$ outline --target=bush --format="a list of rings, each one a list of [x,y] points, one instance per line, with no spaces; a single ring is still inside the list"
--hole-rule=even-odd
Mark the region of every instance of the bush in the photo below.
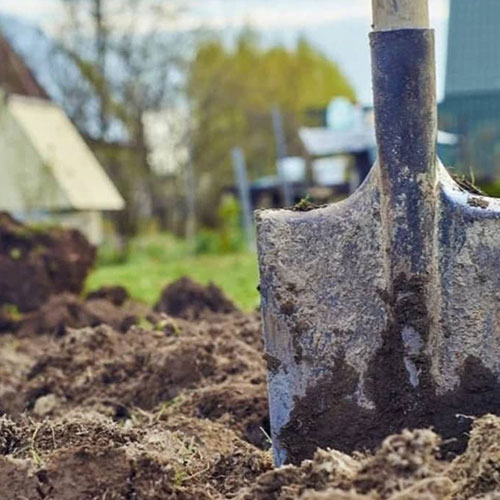
[[[236,199],[232,196],[225,196],[222,200],[218,212],[218,216],[220,224],[219,228],[215,230],[207,230],[209,229],[200,230],[197,234],[195,244],[195,254],[224,254],[238,252],[244,249],[245,243],[245,239],[241,225],[241,212],[240,207]]]

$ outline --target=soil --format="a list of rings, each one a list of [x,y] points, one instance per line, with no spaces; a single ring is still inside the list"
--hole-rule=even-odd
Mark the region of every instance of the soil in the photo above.
[[[500,499],[500,418],[488,415],[474,422],[468,446],[463,453],[448,460],[442,459],[443,439],[431,430],[404,431],[386,438],[374,454],[347,454],[333,450],[317,450],[312,460],[274,470],[270,451],[266,385],[266,362],[264,358],[259,314],[242,314],[212,285],[209,289],[183,279],[167,288],[160,302],[167,308],[175,298],[174,290],[184,299],[197,290],[193,304],[178,300],[174,316],[133,302],[124,290],[102,289],[84,299],[67,293],[53,295],[47,303],[20,318],[10,319],[0,338],[0,420],[0,499],[5,500],[210,500],[229,499],[286,500],[385,499],[398,500],[451,499]],[[223,298],[214,307],[214,297]]]
[[[119,307],[124,305],[124,304],[130,297],[128,292],[125,287],[119,286],[110,286],[108,287],[102,287],[96,290],[92,291],[87,294],[87,300],[96,300],[103,299],[107,300],[115,305]]]
[[[215,313],[231,313],[237,310],[234,304],[228,299],[224,295],[218,287],[211,283],[206,288],[185,277],[165,288],[155,308],[156,312],[163,312],[172,316],[188,319],[197,319]]]
[[[50,296],[64,292],[79,294],[82,290],[87,275],[94,262],[96,255],[95,248],[89,244],[82,234],[74,230],[50,229],[37,229],[25,226],[5,213],[0,213],[0,316],[13,311],[29,312],[43,305]]]

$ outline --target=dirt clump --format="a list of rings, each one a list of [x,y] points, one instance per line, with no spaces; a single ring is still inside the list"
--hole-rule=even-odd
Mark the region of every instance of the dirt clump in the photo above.
[[[496,498],[500,498],[500,420],[497,416],[488,415],[474,422],[470,436],[468,447],[465,453],[454,460],[450,472],[450,476],[459,486],[459,492],[455,497],[460,500],[471,498],[483,498],[482,495],[491,495],[496,494]]]
[[[258,323],[240,314],[214,326],[209,322],[194,323],[172,318],[161,322],[155,330],[135,326],[123,332],[106,325],[82,328],[69,328],[38,353],[37,359],[28,372],[20,393],[23,399],[22,407],[41,414],[60,415],[75,407],[97,410],[116,419],[126,418],[134,408],[150,411],[158,407],[176,406],[181,414],[221,421],[238,421],[234,428],[242,437],[266,447],[265,436],[260,427],[268,428],[267,417],[266,374],[260,351],[254,345],[254,336],[248,334],[248,329],[260,327]],[[46,409],[47,395],[53,395],[59,402],[54,408]],[[18,400],[9,410],[12,414],[19,405]],[[239,338],[239,331],[245,332],[246,337]]]
[[[470,441],[466,452],[451,462],[439,459],[440,437],[430,430],[407,431],[388,437],[374,454],[366,455],[358,454],[351,456],[332,450],[318,450],[312,460],[305,461],[299,466],[287,466],[262,474],[253,485],[242,490],[237,498],[241,500],[290,500],[294,499],[309,500],[351,499],[380,500],[455,500],[470,499],[483,500],[500,498],[499,444],[500,418],[490,415],[477,420],[474,425]]]
[[[313,460],[305,461],[300,467],[292,466],[285,466],[279,469],[272,470],[260,476],[254,485],[240,492],[237,500],[290,500],[299,498],[308,491],[324,491],[333,487],[337,489],[349,489],[352,484],[361,465],[356,459],[336,451],[317,450]]]
[[[64,292],[78,294],[82,291],[85,279],[95,260],[96,254],[95,248],[90,244],[81,233],[75,230],[51,229],[39,229],[23,225],[5,213],[0,213],[0,304],[12,306],[21,312],[33,311],[45,303],[50,296]]]
[[[174,317],[178,317],[190,320],[197,320],[208,314],[218,313],[227,314],[232,313],[237,311],[236,306],[223,294],[222,290],[212,283],[205,287],[193,281],[186,277],[184,277],[169,285],[164,289],[158,302],[155,307],[156,312],[163,312]]]
[[[364,493],[377,492],[382,498],[386,498],[397,492],[413,486],[415,482],[429,479],[437,475],[442,467],[437,458],[441,442],[440,438],[433,432],[429,430],[417,430],[411,432],[407,430],[400,434],[391,436],[386,439],[374,456],[367,459],[363,464],[358,473],[354,482],[357,491]]]
[[[239,440],[232,431],[209,421],[176,419],[168,424],[149,419],[138,421],[136,426],[132,422],[125,428],[102,416],[91,414],[82,415],[70,413],[66,417],[48,422],[35,423],[26,418],[21,421],[17,448],[0,462],[0,477],[5,474],[10,480],[0,483],[0,497],[6,500],[23,498],[24,491],[38,491],[37,495],[24,498],[47,498],[60,500],[102,498],[107,491],[106,498],[157,500],[168,498],[181,499],[205,499],[222,498],[253,482],[254,478],[271,468],[270,456]]]
[[[103,299],[94,299],[84,302],[77,296],[67,293],[50,297],[48,301],[37,310],[27,314],[16,324],[21,336],[27,336],[39,334],[47,334],[59,336],[64,336],[68,328],[74,328],[94,327],[104,324],[110,325],[115,329],[123,332],[139,322],[138,311],[118,307],[110,301]]]
[[[20,442],[20,436],[21,432],[20,429],[16,423],[4,416],[0,417],[0,455],[8,455],[14,452],[18,446]]]
[[[214,374],[216,363],[211,344],[201,339],[183,339],[169,338],[159,332],[130,329],[125,335],[105,325],[100,327],[70,330],[55,349],[42,355],[29,374],[26,386],[26,405],[32,409],[38,398],[47,394],[55,394],[61,401],[60,412],[79,404],[91,409],[96,406],[113,409],[118,415],[135,406],[145,409],[153,409],[156,405],[175,398],[181,390],[193,387],[203,379]]]
[[[98,289],[92,291],[87,294],[86,299],[87,301],[100,300],[105,300],[111,302],[114,306],[120,307],[124,305],[126,301],[130,298],[128,291],[122,286],[109,286],[107,287],[102,287]]]
[[[179,413],[192,417],[212,420],[224,425],[238,433],[239,436],[248,442],[262,449],[270,448],[269,438],[270,428],[269,429],[268,405],[264,379],[256,379],[254,383],[242,381],[240,382],[234,381],[213,385],[192,391],[184,396],[180,401],[165,412],[164,418],[168,420],[172,414]]]

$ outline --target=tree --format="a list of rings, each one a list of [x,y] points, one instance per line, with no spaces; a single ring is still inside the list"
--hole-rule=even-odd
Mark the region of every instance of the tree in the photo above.
[[[178,79],[185,66],[183,48],[178,39],[179,35],[174,35],[165,30],[176,14],[179,5],[174,1],[154,0],[61,0],[65,13],[60,32],[57,51],[53,60],[63,105],[72,119],[91,144],[127,200],[127,212],[118,216],[119,231],[127,236],[136,232],[141,215],[150,216],[149,211],[165,223],[165,193],[151,159],[151,150],[148,138],[150,115],[174,106],[179,98]]]
[[[275,147],[272,128],[271,113],[273,106],[278,105],[284,115],[287,140],[291,154],[301,153],[297,132],[299,127],[310,122],[307,112],[312,109],[323,108],[336,96],[345,96],[355,102],[355,94],[351,86],[336,64],[302,38],[292,50],[280,46],[265,49],[261,46],[255,33],[247,30],[241,35],[232,49],[217,39],[205,41],[198,48],[189,73],[188,91],[195,128],[192,138],[195,169],[198,181],[198,198],[202,203],[199,211],[207,223],[214,223],[216,209],[221,189],[232,182],[230,152],[234,146],[244,146],[250,175],[254,178],[275,172]]]

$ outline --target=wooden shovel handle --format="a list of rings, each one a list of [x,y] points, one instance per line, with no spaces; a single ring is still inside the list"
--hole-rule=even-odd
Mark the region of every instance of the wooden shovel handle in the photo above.
[[[430,27],[428,0],[372,0],[373,10],[374,31],[388,31],[402,29],[426,29]]]

